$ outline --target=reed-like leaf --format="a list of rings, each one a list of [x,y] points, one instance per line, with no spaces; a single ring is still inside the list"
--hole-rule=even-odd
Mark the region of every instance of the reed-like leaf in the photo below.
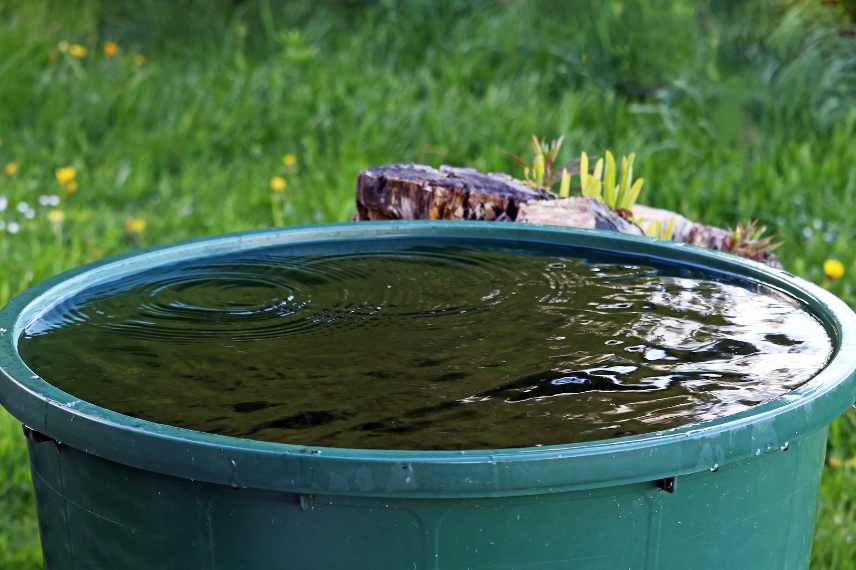
[[[570,188],[571,176],[567,169],[563,168],[561,176],[559,192],[559,198],[565,198],[569,197],[570,193]]]
[[[600,181],[602,179],[603,169],[604,164],[602,158],[600,158],[596,161],[593,174],[594,178]]]
[[[654,220],[650,222],[645,230],[646,235],[650,237],[659,238],[662,233],[662,223],[658,220]]]
[[[671,240],[674,232],[675,218],[670,218],[669,222],[668,222],[664,231],[663,239],[667,240]]]
[[[619,208],[630,209],[634,206],[644,184],[644,178],[640,178],[634,182],[627,193],[623,198],[623,201],[619,204]]]
[[[607,206],[614,209],[618,206],[618,188],[616,184],[616,179],[617,175],[615,158],[609,150],[605,151],[606,167],[603,179],[604,189],[603,187],[604,200]]]
[[[631,153],[631,154],[621,159],[621,170],[619,186],[618,203],[620,206],[625,201],[632,184],[632,179],[633,165],[635,158],[635,153]]]
[[[543,154],[538,154],[535,156],[534,169],[534,178],[538,188],[542,188],[544,180],[545,170],[545,158]]]

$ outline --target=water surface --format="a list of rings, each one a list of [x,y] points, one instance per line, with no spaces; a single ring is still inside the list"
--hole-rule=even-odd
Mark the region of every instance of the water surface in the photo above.
[[[494,242],[403,239],[350,243],[347,255],[331,245],[276,247],[168,265],[100,285],[63,302],[28,327],[20,339],[20,351],[30,367],[48,381],[79,398],[128,415],[190,429],[269,441],[351,448],[428,449],[502,448],[587,441],[673,428],[735,413],[776,397],[807,381],[828,361],[832,344],[822,325],[793,300],[774,290],[750,282],[717,280],[706,274],[634,263],[632,258],[595,256],[583,250],[522,244],[512,247]]]

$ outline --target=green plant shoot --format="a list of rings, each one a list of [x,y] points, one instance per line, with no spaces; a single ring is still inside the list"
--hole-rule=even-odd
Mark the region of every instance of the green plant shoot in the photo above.
[[[570,193],[570,188],[571,176],[567,169],[563,167],[560,181],[559,198],[565,198],[569,197]]]
[[[674,232],[674,220],[672,217],[665,226],[658,220],[655,220],[649,223],[644,229],[646,235],[650,237],[665,240],[671,240]]]
[[[548,143],[540,140],[533,134],[531,140],[531,146],[533,154],[531,165],[516,156],[512,155],[512,159],[523,168],[524,178],[524,183],[534,189],[544,192],[549,192],[555,181],[555,165],[563,140],[563,136]],[[568,192],[570,187],[568,182]]]
[[[622,157],[620,163],[620,172],[617,168],[615,157],[608,149],[603,158],[598,160],[592,173],[589,173],[589,157],[584,151],[580,158],[580,174],[582,195],[600,201],[612,209],[619,209],[630,210],[636,202],[644,184],[643,177],[633,181],[633,167],[635,159],[635,153]]]

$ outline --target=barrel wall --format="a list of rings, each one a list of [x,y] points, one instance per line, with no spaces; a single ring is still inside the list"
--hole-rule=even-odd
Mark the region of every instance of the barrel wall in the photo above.
[[[200,569],[299,569],[303,570],[370,569],[570,570],[750,568],[754,570],[806,569],[808,565],[826,437],[826,429],[803,435],[782,448],[760,450],[758,457],[675,479],[674,492],[664,490],[652,482],[580,491],[508,497],[453,499],[406,499],[281,493],[203,483],[155,473],[108,461],[46,438],[29,438],[29,448],[47,569]]]

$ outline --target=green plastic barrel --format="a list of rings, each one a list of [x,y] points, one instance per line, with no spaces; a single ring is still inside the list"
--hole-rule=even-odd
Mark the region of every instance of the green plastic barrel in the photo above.
[[[497,223],[388,222],[308,227],[259,232],[194,241],[101,262],[61,275],[22,294],[0,312],[0,402],[26,426],[44,555],[48,569],[375,569],[562,569],[799,569],[808,567],[828,425],[856,398],[856,315],[836,297],[789,274],[730,256],[665,242],[600,232]],[[100,408],[62,392],[33,373],[17,354],[17,338],[27,324],[61,300],[95,284],[175,261],[280,244],[338,241],[345,252],[353,239],[395,239],[402,236],[443,238],[445,244],[461,238],[535,242],[629,253],[640,260],[702,268],[714,275],[737,275],[773,286],[803,301],[830,331],[836,351],[828,366],[812,380],[784,396],[737,414],[680,429],[593,442],[517,449],[429,452],[316,448],[231,438],[152,423]]]

